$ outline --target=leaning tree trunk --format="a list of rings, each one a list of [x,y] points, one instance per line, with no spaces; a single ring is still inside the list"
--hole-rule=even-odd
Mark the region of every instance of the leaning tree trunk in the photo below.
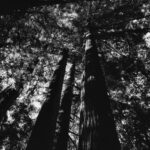
[[[59,62],[57,67],[53,75],[52,80],[49,87],[49,93],[47,99],[47,100],[43,105],[38,116],[34,127],[30,137],[29,142],[27,146],[26,150],[51,150],[56,126],[56,122],[59,108],[61,94],[63,81],[64,77],[68,54],[67,56],[67,50],[63,50],[63,55],[60,61]]]
[[[22,85],[20,84],[19,88],[18,90],[14,89],[12,89],[9,87],[4,90],[0,95],[0,123],[4,120],[6,120],[7,116],[6,118],[6,114],[7,110],[11,107],[9,106],[12,106],[14,102],[19,95],[20,94],[20,90],[19,89],[22,89]]]
[[[105,80],[102,70],[101,66],[99,63],[99,59],[97,50],[93,35],[89,32],[86,37],[85,52],[85,70],[83,80],[83,87],[81,93],[81,107],[82,105],[80,124],[79,148],[79,150],[120,150],[120,144],[117,135],[110,104],[110,101],[108,97],[107,92]]]
[[[54,143],[53,150],[67,150],[68,136],[69,126],[70,116],[71,108],[73,93],[74,74],[75,72],[75,63],[73,63],[70,70],[69,78],[66,84],[66,89],[65,87],[63,98],[62,98],[60,111],[58,119],[59,123],[58,122],[59,126],[58,133],[56,134],[56,138]]]

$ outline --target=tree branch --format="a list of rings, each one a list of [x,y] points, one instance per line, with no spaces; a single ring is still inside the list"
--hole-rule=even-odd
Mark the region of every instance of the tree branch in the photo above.
[[[76,135],[74,136],[78,136],[80,135],[76,133],[71,131],[70,129],[69,131],[70,133]]]
[[[77,146],[73,139],[69,136],[69,138],[73,144],[76,148],[77,150]]]

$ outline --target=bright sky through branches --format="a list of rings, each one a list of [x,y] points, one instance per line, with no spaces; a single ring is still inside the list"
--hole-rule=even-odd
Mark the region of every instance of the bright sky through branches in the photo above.
[[[149,32],[143,37],[146,43],[147,47],[149,47],[150,49],[150,32]]]

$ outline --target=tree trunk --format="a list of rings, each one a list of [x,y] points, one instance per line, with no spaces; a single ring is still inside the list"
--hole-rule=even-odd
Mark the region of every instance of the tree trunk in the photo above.
[[[63,53],[61,60],[60,60],[56,69],[54,72],[51,83],[49,87],[49,93],[47,97],[47,100],[43,105],[37,118],[36,123],[31,134],[26,150],[51,150],[56,126],[56,123],[58,112],[60,101],[62,87],[65,71],[67,60],[68,55],[67,54],[67,50],[64,50]]]
[[[58,122],[59,126],[58,133],[56,133],[56,138],[54,142],[53,150],[67,150],[68,136],[69,126],[70,116],[71,108],[73,93],[74,74],[75,72],[75,63],[73,63],[70,70],[69,78],[66,84],[66,89],[65,89],[61,104],[60,113],[58,118],[59,124]]]
[[[8,88],[3,91],[0,95],[0,123],[4,120],[6,120],[7,116],[6,118],[6,114],[7,110],[11,107],[9,106],[12,106],[14,102],[19,95],[20,94],[20,90],[18,90],[12,89],[8,87]]]
[[[79,150],[120,150],[120,144],[118,139],[114,121],[111,109],[110,102],[110,101],[108,97],[107,92],[104,75],[103,74],[101,66],[99,63],[99,59],[97,50],[93,35],[89,32],[86,37],[85,54],[85,71],[83,79],[83,85],[81,93],[81,104],[82,108],[81,112],[80,127],[79,148]]]

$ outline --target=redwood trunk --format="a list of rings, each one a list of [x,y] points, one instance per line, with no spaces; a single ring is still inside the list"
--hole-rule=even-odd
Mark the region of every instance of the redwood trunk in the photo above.
[[[49,87],[49,93],[47,99],[47,100],[43,105],[37,118],[36,123],[31,134],[26,150],[51,150],[56,126],[56,123],[57,117],[60,101],[62,87],[65,71],[65,69],[67,61],[67,57],[68,57],[66,49],[65,51],[64,49],[62,59],[60,60],[56,69],[54,72],[51,83]]]
[[[120,144],[117,135],[114,121],[111,109],[110,102],[109,98],[108,97],[107,92],[104,75],[103,74],[101,66],[99,63],[99,59],[98,54],[93,36],[89,33],[86,38],[85,53],[85,73],[83,79],[83,87],[81,93],[81,99],[82,107],[80,123],[80,129],[79,150],[120,150]]]
[[[69,78],[66,84],[66,89],[65,89],[61,104],[60,113],[58,118],[59,122],[59,132],[57,133],[56,140],[54,144],[53,150],[67,150],[68,137],[69,127],[70,116],[71,108],[73,93],[74,74],[75,72],[75,64],[76,63],[72,64],[70,71]]]

